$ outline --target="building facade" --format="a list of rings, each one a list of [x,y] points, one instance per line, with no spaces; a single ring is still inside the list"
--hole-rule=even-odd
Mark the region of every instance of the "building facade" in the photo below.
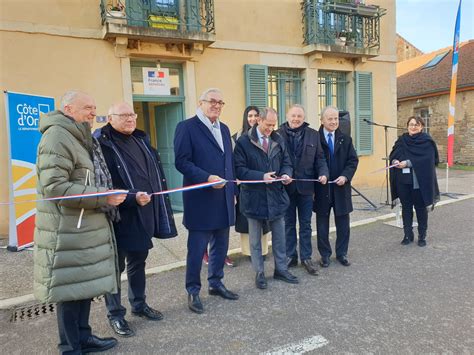
[[[385,177],[366,173],[383,164],[385,154],[383,130],[367,124],[365,120],[391,125],[396,125],[396,89],[395,0],[375,0],[369,5],[360,1],[290,0],[161,0],[148,1],[128,0],[119,2],[115,0],[51,1],[35,9],[21,1],[6,0],[1,6],[0,42],[2,53],[0,79],[4,90],[51,96],[58,102],[62,93],[68,89],[79,89],[91,94],[97,100],[97,114],[104,116],[111,103],[121,100],[131,102],[139,115],[138,126],[151,134],[153,144],[160,150],[170,187],[181,185],[181,177],[174,168],[173,143],[174,128],[179,121],[194,115],[200,93],[211,86],[222,89],[226,104],[221,118],[234,133],[241,128],[243,111],[247,105],[273,106],[279,113],[281,123],[285,120],[285,112],[291,104],[298,103],[306,107],[307,120],[313,128],[319,128],[319,114],[325,105],[334,105],[350,113],[353,139],[361,159],[354,183],[359,186],[375,186],[383,184]],[[163,92],[151,90],[145,74],[154,68],[168,80]],[[8,154],[3,148],[0,155],[0,180],[7,181]],[[0,234],[7,234],[8,208],[0,206]],[[3,109],[0,121],[0,147],[6,147],[7,139]],[[8,200],[8,185],[0,185],[0,201]],[[174,196],[173,205],[178,212],[181,208],[180,196]],[[389,145],[395,140],[396,133],[390,131]],[[1,96],[0,105],[4,107],[5,101]]]
[[[407,61],[401,62],[397,65],[397,72],[402,73],[397,79],[398,85],[397,89],[398,127],[405,127],[407,118],[411,116],[420,116],[425,120],[427,132],[433,137],[437,144],[441,161],[446,162],[447,158],[447,137],[449,106],[449,101],[452,67],[452,48],[448,47]],[[454,163],[468,165],[474,165],[474,68],[472,64],[474,60],[474,40],[460,43],[458,62],[457,85],[454,131],[455,135],[454,154]],[[399,134],[404,131],[400,129]]]

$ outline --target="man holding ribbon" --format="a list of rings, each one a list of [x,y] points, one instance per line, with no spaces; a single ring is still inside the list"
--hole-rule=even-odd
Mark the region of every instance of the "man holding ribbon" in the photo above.
[[[90,95],[77,91],[67,91],[61,99],[60,110],[51,112],[41,118],[39,126],[42,137],[38,147],[36,169],[38,198],[34,240],[34,295],[40,301],[46,303],[56,303],[56,310],[60,342],[58,347],[61,354],[79,354],[104,351],[115,346],[118,341],[114,338],[100,338],[92,334],[89,319],[92,298],[117,290],[117,274],[114,236],[105,212],[122,203],[127,195],[123,193],[119,194],[96,195],[107,192],[108,186],[101,184],[101,176],[109,174],[106,170],[96,166],[97,156],[90,130],[96,115],[96,102]],[[41,199],[63,197],[52,202]]]
[[[333,209],[336,227],[336,259],[344,266],[350,266],[347,256],[350,233],[350,224],[349,213],[353,211],[350,182],[356,171],[358,164],[358,158],[350,137],[339,130],[339,111],[336,107],[327,106],[321,111],[321,125],[319,133],[322,146],[329,168],[329,181],[327,185],[315,184],[315,197],[313,209],[316,213],[317,236],[318,248],[321,258],[321,267],[329,267],[332,252],[329,240],[329,218],[331,209]]]
[[[121,274],[127,267],[128,295],[132,314],[154,322],[163,319],[163,314],[149,306],[146,302],[145,290],[146,286],[145,269],[146,261],[149,251],[153,246],[152,237],[164,239],[173,237],[177,235],[172,209],[168,195],[152,195],[151,193],[167,190],[166,180],[158,152],[151,146],[148,135],[136,128],[137,115],[130,104],[122,102],[110,106],[108,114],[108,124],[93,133],[100,143],[114,188],[130,190],[124,202],[119,208],[113,222],[117,242],[119,270]],[[120,286],[118,292],[113,294],[107,294],[105,298],[109,323],[115,333],[121,336],[133,336],[134,332],[125,319],[126,310],[121,303]]]
[[[269,221],[270,228],[272,233],[272,249],[275,265],[274,278],[289,283],[298,284],[298,279],[287,270],[284,217],[289,204],[289,198],[284,186],[291,183],[291,176],[293,171],[291,162],[284,139],[274,130],[278,122],[278,115],[274,109],[267,107],[261,112],[256,124],[252,127],[248,133],[243,135],[238,139],[234,152],[235,166],[237,178],[244,181],[240,186],[240,210],[243,215],[248,218],[249,228],[249,237],[252,265],[256,273],[255,284],[258,289],[267,289],[267,282],[264,272],[264,264],[261,241],[262,225],[263,221]],[[250,182],[254,179],[256,183]]]
[[[233,167],[232,146],[229,128],[220,121],[220,115],[224,104],[222,92],[214,87],[203,92],[199,99],[199,106],[195,116],[179,123],[176,128],[174,141],[175,163],[177,170],[183,174],[183,186],[207,183],[215,184],[206,188],[186,190],[183,194],[183,201],[184,209],[183,224],[188,230],[186,277],[186,288],[188,295],[188,306],[191,311],[199,314],[205,312],[199,295],[201,288],[201,281],[200,276],[203,257],[209,243],[209,257],[208,272],[209,294],[216,295],[229,300],[237,300],[239,296],[225,287],[222,281],[224,274],[223,268],[228,249],[229,237],[229,229],[235,222],[234,210],[236,187],[234,183],[226,183],[226,180],[234,180]]]
[[[296,181],[286,187],[291,202],[286,212],[285,221],[286,251],[288,267],[292,267],[298,265],[298,252],[297,247],[298,243],[296,226],[297,214],[299,222],[299,255],[302,265],[310,275],[318,275],[317,265],[312,260],[312,234],[311,221],[315,179],[321,184],[326,184],[329,173],[325,157],[322,149],[318,132],[310,127],[305,120],[305,112],[303,106],[296,104],[291,106],[286,115],[287,121],[281,125],[278,132],[286,141],[290,158],[294,169],[293,176]],[[307,180],[313,181],[298,181],[298,179]]]

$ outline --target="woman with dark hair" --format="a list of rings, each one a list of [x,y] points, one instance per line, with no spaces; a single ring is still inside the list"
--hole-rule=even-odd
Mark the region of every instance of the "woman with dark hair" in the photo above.
[[[241,251],[243,255],[250,256],[249,235],[248,236],[249,231],[248,220],[244,215],[240,213],[240,204],[239,199],[237,199],[236,210],[236,216],[235,231],[241,234]],[[232,136],[235,146],[235,143],[241,135],[247,134],[250,129],[255,125],[259,116],[259,108],[255,106],[249,106],[244,110],[243,117],[242,130],[236,133]],[[263,223],[263,231],[261,240],[262,246],[262,255],[265,256],[268,252],[268,236],[270,229],[268,223]]]
[[[413,207],[415,208],[418,225],[418,246],[425,246],[428,220],[428,214],[427,207],[430,205],[432,210],[436,202],[439,201],[439,190],[437,180],[435,167],[439,162],[438,150],[435,142],[429,134],[422,132],[425,124],[422,118],[418,117],[410,117],[407,122],[407,126],[408,132],[399,137],[395,143],[390,156],[390,160],[392,164],[397,164],[391,171],[390,178],[392,198],[392,208],[394,205],[394,201],[399,197],[402,207],[402,214],[404,233],[404,237],[401,243],[403,245],[407,245],[414,241],[414,235],[412,226],[413,222]]]

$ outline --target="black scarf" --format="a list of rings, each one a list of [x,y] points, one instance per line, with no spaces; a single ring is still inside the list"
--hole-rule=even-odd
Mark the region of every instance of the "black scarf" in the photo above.
[[[425,206],[433,205],[439,201],[439,190],[438,186],[435,166],[439,164],[439,157],[436,144],[430,135],[422,132],[412,135],[405,133],[396,141],[390,155],[390,163],[395,159],[401,161],[410,160],[414,171],[416,175]],[[396,184],[396,174],[394,170],[390,175],[392,191],[392,200],[398,198],[398,194]]]
[[[301,157],[303,149],[303,143],[305,128],[309,125],[305,122],[299,127],[294,129],[290,128],[289,124],[286,121],[282,126],[288,138],[288,148],[290,153],[298,162]]]

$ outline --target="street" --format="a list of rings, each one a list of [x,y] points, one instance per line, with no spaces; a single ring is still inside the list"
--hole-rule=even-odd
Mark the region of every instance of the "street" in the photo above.
[[[402,230],[379,222],[353,228],[349,250],[350,267],[344,267],[333,259],[329,268],[320,270],[320,276],[311,276],[301,267],[291,269],[300,279],[300,284],[292,285],[273,280],[273,258],[267,258],[265,265],[269,286],[267,290],[256,289],[254,283],[255,275],[247,258],[238,259],[238,267],[226,268],[225,285],[240,295],[239,301],[229,301],[207,294],[207,280],[203,279],[201,295],[205,309],[202,315],[193,314],[187,309],[183,268],[150,276],[148,280],[148,304],[164,313],[165,320],[152,322],[126,314],[130,324],[138,334],[131,338],[119,338],[119,345],[109,353],[184,353],[279,353],[302,352],[327,354],[338,353],[362,353],[405,354],[438,353],[468,354],[474,351],[473,308],[474,281],[473,268],[472,212],[474,204],[473,198],[439,207],[429,214],[428,247],[420,248],[414,243],[408,246],[401,246]],[[56,353],[57,330],[55,314],[47,314],[31,320],[1,323],[0,339],[3,354],[22,353]],[[91,314],[91,323],[94,333],[100,336],[113,336],[106,321],[104,302],[94,302]],[[319,260],[315,241],[313,242],[314,258]],[[203,275],[208,269],[203,266]]]

